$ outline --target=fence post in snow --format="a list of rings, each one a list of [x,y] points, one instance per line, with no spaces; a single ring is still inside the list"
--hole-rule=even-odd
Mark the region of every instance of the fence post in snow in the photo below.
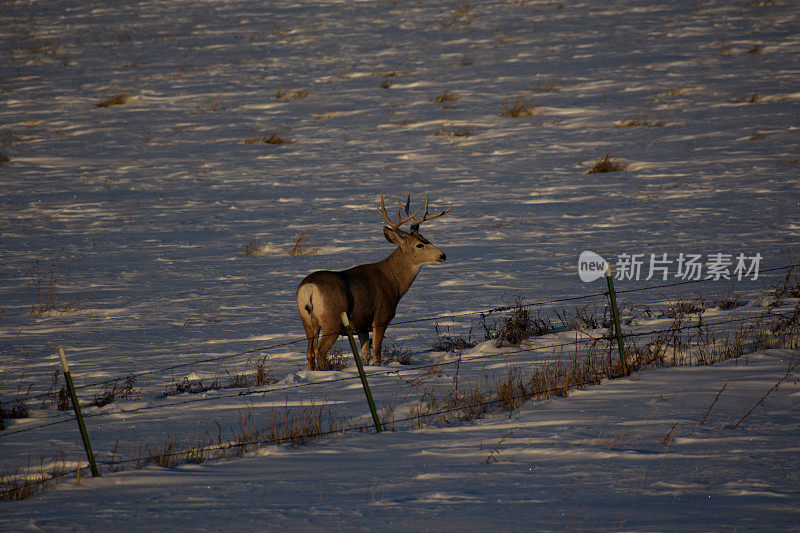
[[[72,402],[88,459],[93,477],[100,477],[97,465],[95,461],[88,434],[82,414],[80,406],[66,358],[63,348],[59,345],[58,351],[62,366],[68,389],[71,396]]]
[[[605,274],[608,287],[608,292],[614,327],[618,348],[618,352],[623,372],[627,375],[627,367],[622,334],[620,324],[619,311],[617,306],[616,297],[610,267],[607,263],[607,266]]]
[[[347,314],[344,311],[341,316],[343,324],[349,340],[359,372],[363,387],[376,428],[376,432],[380,433],[382,429],[371,393],[361,358],[359,352]]]

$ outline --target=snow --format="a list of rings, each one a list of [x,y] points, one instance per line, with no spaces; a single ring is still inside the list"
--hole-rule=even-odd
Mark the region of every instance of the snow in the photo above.
[[[454,208],[421,231],[449,257],[443,265],[426,266],[402,302],[384,343],[413,362],[368,369],[377,405],[403,419],[427,392],[488,379],[554,359],[576,335],[565,330],[535,340],[540,352],[482,343],[460,355],[431,351],[437,331],[483,339],[479,312],[524,301],[547,302],[601,292],[603,282],[581,283],[575,263],[587,249],[610,260],[620,254],[761,253],[763,271],[797,262],[798,234],[800,11],[792,2],[508,2],[144,2],[110,5],[79,1],[5,3],[0,14],[0,150],[0,272],[0,392],[3,403],[28,394],[31,417],[6,421],[0,444],[4,471],[85,460],[71,416],[39,405],[59,362],[54,347],[64,345],[82,399],[98,460],[127,459],[174,436],[180,445],[198,435],[229,442],[247,413],[260,420],[274,409],[297,413],[314,403],[358,424],[370,421],[354,365],[332,372],[305,371],[305,341],[293,298],[297,283],[309,272],[379,260],[392,250],[381,235],[378,197],[431,196],[432,209]],[[482,529],[773,530],[798,528],[797,378],[788,379],[737,427],[732,427],[785,373],[794,353],[771,349],[712,366],[653,369],[584,390],[450,427],[399,427],[383,433],[347,433],[299,447],[266,445],[243,456],[171,467],[105,472],[103,478],[57,483],[29,500],[3,503],[0,530],[265,529]],[[735,293],[745,305],[731,310],[709,309],[703,320],[726,322],[721,333],[768,311],[761,295],[784,274],[775,269],[754,280],[716,281],[619,294],[628,334],[669,327],[658,311],[677,300]],[[274,384],[165,396],[164,391],[185,379],[206,384],[253,369],[264,356]],[[108,379],[124,378],[136,373],[135,395],[101,407],[89,405]],[[585,174],[606,153],[628,164],[625,172]],[[602,314],[602,297],[534,307],[544,313],[586,305]],[[529,117],[501,117],[503,106],[519,97],[535,108]],[[314,255],[285,256],[303,230]],[[617,290],[641,289],[654,281],[617,281]],[[101,108],[96,104],[121,93],[127,103]],[[290,142],[279,146],[262,142],[276,133]],[[445,90],[459,99],[434,103]],[[699,423],[726,382],[705,423]],[[260,253],[242,255],[252,242]]]

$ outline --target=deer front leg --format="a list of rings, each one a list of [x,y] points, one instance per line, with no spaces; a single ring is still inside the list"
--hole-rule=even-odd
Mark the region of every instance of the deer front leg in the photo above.
[[[384,335],[386,329],[386,325],[373,325],[373,337],[372,341],[373,355],[373,365],[381,365],[381,355],[382,347],[381,347]]]

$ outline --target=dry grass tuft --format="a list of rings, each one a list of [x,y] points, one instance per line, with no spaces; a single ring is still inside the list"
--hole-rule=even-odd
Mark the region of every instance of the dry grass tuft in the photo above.
[[[255,239],[250,241],[240,253],[244,256],[258,256],[267,255],[271,253],[271,243],[263,243],[262,241]]]
[[[477,345],[477,341],[472,336],[471,328],[466,338],[459,336],[451,335],[449,327],[443,333],[440,329],[438,322],[434,324],[437,337],[436,342],[431,346],[431,350],[439,352],[459,352],[473,347]]]
[[[681,300],[668,304],[665,308],[663,312],[659,314],[659,318],[682,318],[687,315],[698,314],[702,314],[706,309],[704,302],[700,297],[692,300]]]
[[[516,346],[531,337],[549,334],[555,332],[555,327],[552,323],[549,318],[542,318],[538,311],[535,318],[528,308],[521,304],[521,300],[511,311],[509,315],[503,317],[501,326],[497,333],[497,338],[496,343],[497,347],[508,346]]]
[[[523,117],[529,117],[537,113],[536,108],[529,99],[521,95],[517,95],[513,101],[510,99],[505,100],[502,107],[501,116],[506,117],[518,118]]]
[[[132,374],[123,379],[121,378],[116,379],[112,384],[106,384],[103,391],[98,395],[96,394],[90,405],[100,407],[107,405],[121,399],[138,399],[140,396],[140,389],[136,389],[137,376]],[[121,379],[123,385],[118,386]]]
[[[246,138],[240,139],[239,144],[247,145],[262,144],[280,145],[294,143],[277,132],[268,137],[264,135],[256,135]]]
[[[614,172],[627,170],[627,165],[620,161],[611,159],[609,154],[606,154],[606,156],[595,163],[591,169],[587,171],[587,174],[593,174]]]
[[[444,90],[444,91],[435,97],[434,100],[435,103],[444,103],[456,101],[460,99],[460,95],[457,94],[448,90]]]
[[[298,233],[294,246],[287,254],[289,256],[297,256],[314,255],[318,252],[318,248],[315,247],[311,248],[306,246],[310,238],[311,234],[318,227],[316,226],[308,230],[302,231]]]
[[[276,98],[286,101],[294,101],[307,98],[310,94],[308,90],[303,89],[299,89],[285,90],[281,88],[276,92]]]
[[[116,105],[124,105],[129,103],[133,101],[133,98],[129,96],[126,92],[121,92],[99,101],[94,104],[96,107],[105,108],[110,107]]]

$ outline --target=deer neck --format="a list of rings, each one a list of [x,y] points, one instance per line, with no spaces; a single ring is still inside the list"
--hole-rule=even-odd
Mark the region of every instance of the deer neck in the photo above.
[[[381,270],[396,289],[401,296],[406,293],[419,273],[421,265],[412,263],[407,256],[398,247],[394,252],[380,263]]]

